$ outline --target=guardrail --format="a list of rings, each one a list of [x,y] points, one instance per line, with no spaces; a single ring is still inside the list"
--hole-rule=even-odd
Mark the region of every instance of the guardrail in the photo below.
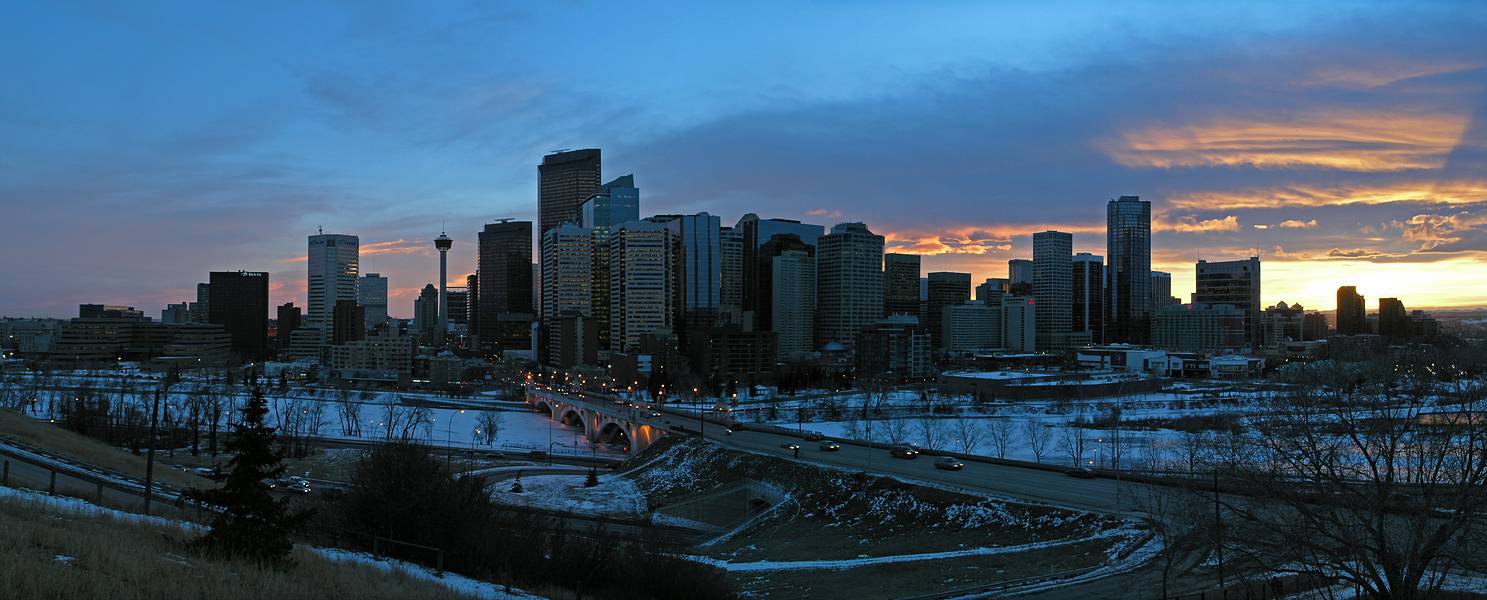
[[[6,457],[0,467],[0,485],[9,485],[11,477],[11,461],[24,463],[48,472],[48,494],[57,494],[59,476],[92,485],[96,500],[103,501],[105,488],[111,489],[132,495],[143,497],[145,489],[144,483],[130,476],[82,464],[6,438],[0,444],[0,454]],[[158,483],[153,486],[155,498],[171,502],[179,507],[185,503],[182,493]],[[33,457],[41,457],[46,460],[39,460]]]

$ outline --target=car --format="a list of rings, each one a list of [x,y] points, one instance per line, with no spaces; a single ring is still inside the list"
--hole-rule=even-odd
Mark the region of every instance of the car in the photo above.
[[[1095,478],[1095,471],[1088,467],[1076,467],[1066,471],[1066,474],[1072,477],[1087,479],[1091,479]]]
[[[274,489],[288,493],[308,494],[312,491],[308,481],[297,477],[290,477],[292,478],[280,480]]]
[[[963,469],[965,465],[959,460],[952,457],[942,457],[935,461],[934,466],[939,469],[955,471]]]
[[[780,447],[785,450],[794,452],[800,450],[800,445],[796,443],[783,443]]]
[[[650,419],[651,418],[657,418],[661,417],[661,413],[655,411],[651,411],[649,414]]]
[[[893,446],[890,450],[890,455],[896,458],[913,459],[919,455],[919,450],[911,445],[903,444]]]
[[[822,433],[813,431],[805,434],[804,438],[808,441],[821,441],[825,439],[825,437]]]
[[[819,444],[819,450],[830,452],[838,451],[842,448],[839,443],[832,441],[824,441]]]

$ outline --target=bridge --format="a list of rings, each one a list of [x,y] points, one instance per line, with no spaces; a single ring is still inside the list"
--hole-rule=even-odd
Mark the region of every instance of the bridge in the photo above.
[[[644,450],[666,433],[664,428],[672,417],[668,415],[654,416],[647,410],[633,406],[615,397],[576,392],[564,392],[539,384],[527,384],[526,389],[526,402],[535,409],[547,413],[553,420],[581,428],[586,439],[593,443],[624,443],[631,454]]]

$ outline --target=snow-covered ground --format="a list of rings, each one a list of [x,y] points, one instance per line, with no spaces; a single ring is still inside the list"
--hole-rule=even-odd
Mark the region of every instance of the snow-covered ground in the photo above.
[[[590,488],[584,486],[586,475],[576,473],[571,475],[543,475],[520,478],[522,493],[515,493],[510,490],[517,479],[508,479],[494,483],[489,490],[493,499],[500,503],[539,509],[623,519],[645,519],[646,509],[644,497],[632,480],[613,475],[601,475],[597,486]]]

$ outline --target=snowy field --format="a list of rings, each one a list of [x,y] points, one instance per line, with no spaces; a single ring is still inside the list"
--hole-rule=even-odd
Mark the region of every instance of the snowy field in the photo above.
[[[492,484],[489,490],[493,499],[502,504],[622,519],[643,519],[646,515],[645,498],[632,480],[613,475],[599,475],[599,484],[592,488],[584,487],[587,475],[583,473],[556,475],[542,475],[519,478],[523,490],[519,493],[511,491],[516,479],[503,480]]]

